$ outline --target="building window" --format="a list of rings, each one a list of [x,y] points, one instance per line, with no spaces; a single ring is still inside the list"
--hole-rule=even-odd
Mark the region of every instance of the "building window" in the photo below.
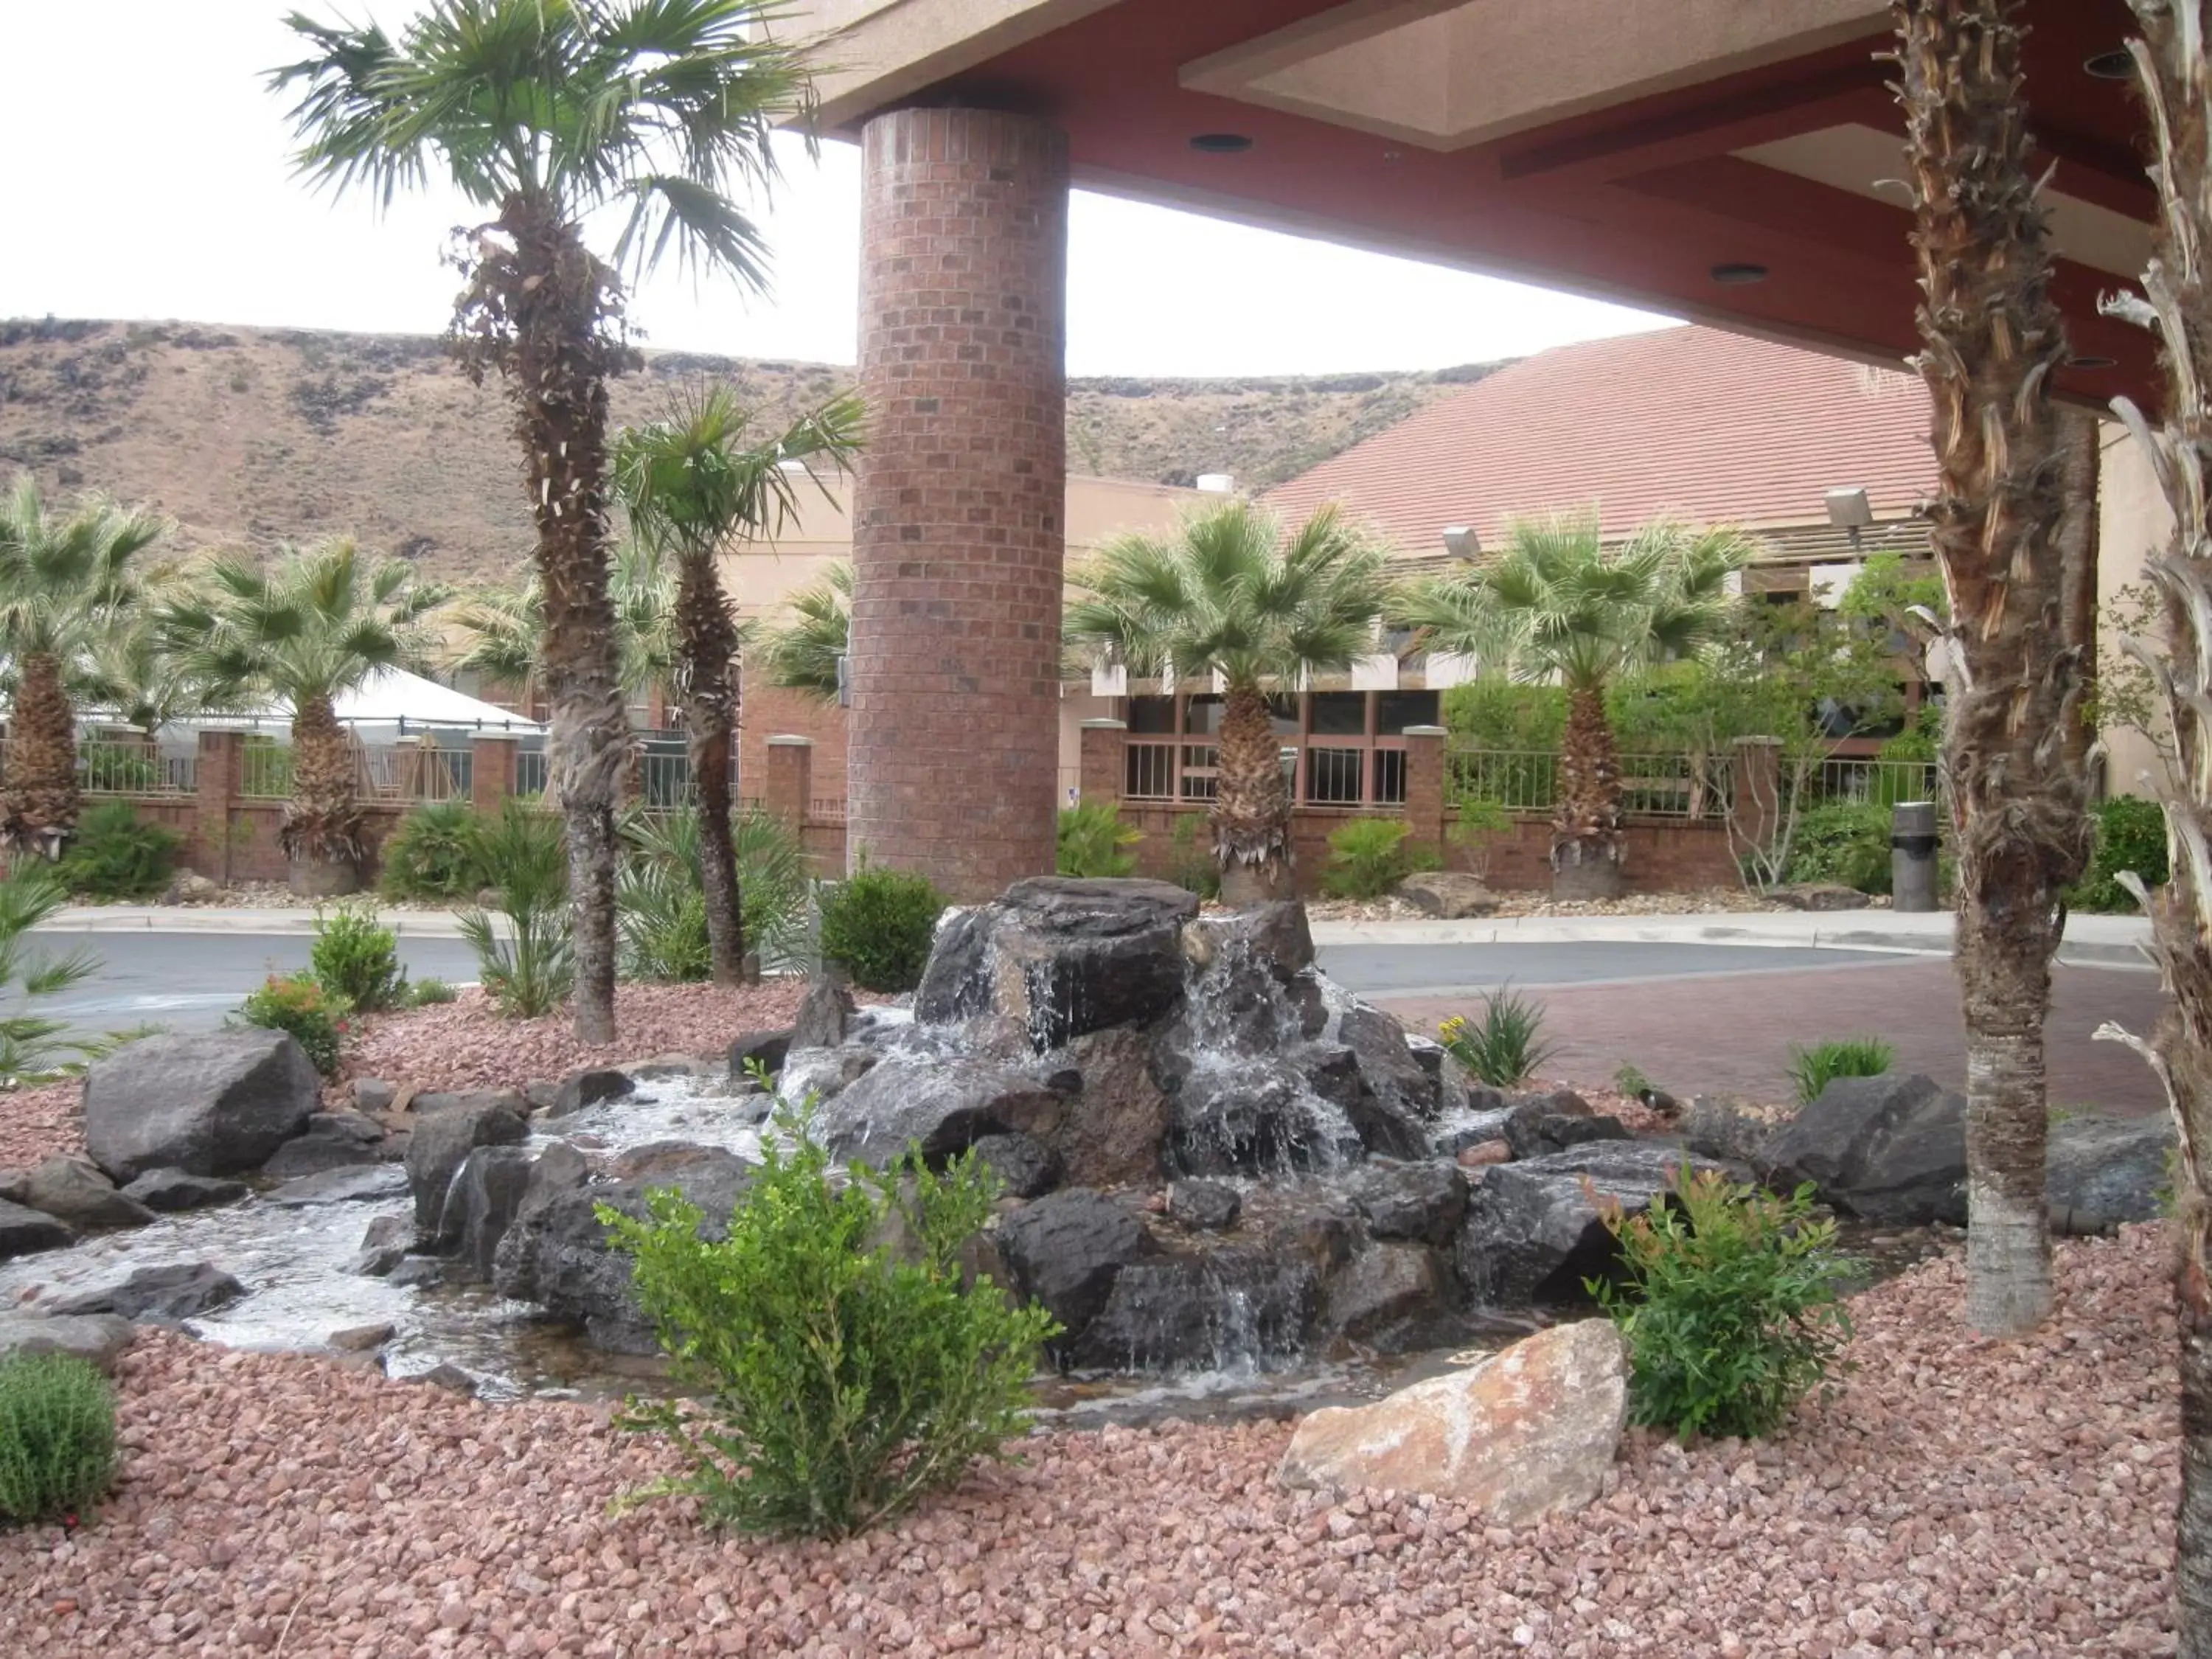
[[[1435,690],[1401,690],[1376,693],[1376,731],[1378,736],[1400,737],[1411,726],[1432,726],[1440,724],[1440,693]]]

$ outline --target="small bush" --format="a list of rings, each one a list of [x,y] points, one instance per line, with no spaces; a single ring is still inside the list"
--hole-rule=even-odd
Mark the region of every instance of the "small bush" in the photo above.
[[[111,899],[139,899],[160,893],[171,878],[181,837],[164,827],[141,819],[133,804],[122,800],[101,801],[81,815],[76,833],[57,867],[58,876],[70,892],[84,896]]]
[[[621,946],[621,967],[623,977],[654,982],[695,982],[710,978],[712,964],[705,896],[695,871],[654,860],[632,859],[619,872],[617,891],[617,921]]]
[[[380,922],[373,906],[342,905],[329,916],[318,910],[314,925],[315,939],[310,952],[311,970],[317,983],[339,1005],[360,1012],[376,1012],[399,1006],[405,1000],[406,975],[398,960],[395,932]]]
[[[632,1255],[639,1300],[682,1376],[709,1391],[708,1407],[632,1399],[621,1426],[668,1436],[689,1462],[689,1473],[646,1491],[696,1495],[708,1522],[759,1532],[842,1538],[896,1517],[927,1492],[953,1486],[976,1458],[1000,1455],[1003,1442],[1021,1431],[1028,1384],[1054,1323],[1041,1308],[1013,1309],[988,1278],[963,1283],[963,1250],[989,1218],[997,1182],[971,1153],[935,1175],[912,1155],[878,1174],[858,1164],[840,1181],[802,1114],[781,1114],[791,1146],[765,1143],[763,1162],[718,1241],[700,1238],[701,1212],[676,1192],[653,1191],[643,1221],[602,1205],[597,1212],[619,1246]]]
[[[1686,1164],[1673,1200],[1626,1220],[1617,1202],[1601,1210],[1620,1247],[1626,1281],[1590,1280],[1586,1286],[1620,1329],[1629,1346],[1631,1421],[1673,1431],[1684,1439],[1698,1435],[1753,1437],[1772,1434],[1808,1391],[1827,1381],[1851,1332],[1838,1292],[1856,1265],[1834,1249],[1834,1223],[1814,1218],[1811,1185],[1784,1199],[1750,1186],[1735,1187],[1714,1170],[1692,1175]]]
[[[2068,896],[2069,906],[2081,911],[2131,914],[2139,908],[2134,898],[2115,878],[2121,871],[2133,872],[2148,889],[2160,886],[2170,878],[2164,814],[2156,801],[2138,797],[2114,796],[2095,806],[2094,848],[2089,871]]]
[[[1614,1082],[1616,1090],[1624,1096],[1637,1097],[1652,1087],[1648,1076],[1632,1063],[1624,1063],[1615,1071]]]
[[[112,1387],[94,1366],[79,1358],[61,1355],[34,1355],[0,1360],[0,1520],[21,1523],[76,1515],[106,1492],[114,1478],[118,1458]]]
[[[485,873],[478,848],[476,817],[466,801],[451,800],[422,804],[410,812],[381,846],[379,890],[388,899],[445,899],[471,896],[491,883]]]
[[[1492,801],[1468,796],[1458,801],[1453,823],[1447,833],[1452,842],[1461,849],[1466,870],[1479,878],[1486,878],[1495,842],[1511,830],[1513,821],[1504,807]]]
[[[297,1040],[319,1073],[327,1077],[336,1074],[344,1030],[343,1007],[307,972],[288,976],[273,975],[245,1000],[238,1017],[247,1025],[288,1032]]]
[[[706,902],[699,875],[701,859],[697,816],[687,813],[635,816],[623,826],[631,854],[619,877],[617,899],[626,976],[663,981],[703,981],[712,974]],[[785,823],[753,810],[732,814],[732,837],[745,950],[771,970],[799,966],[807,957],[811,878],[803,846]]]
[[[473,841],[488,883],[499,895],[497,912],[508,924],[504,937],[491,914],[477,908],[459,917],[460,933],[477,956],[480,981],[501,1012],[514,1017],[537,1018],[550,1013],[567,1001],[574,988],[574,966],[568,911],[568,866],[564,837],[558,819],[518,800],[509,799],[497,817],[477,824]]]
[[[1505,985],[1483,997],[1484,1012],[1479,1024],[1456,1015],[1444,1021],[1439,1030],[1440,1041],[1448,1052],[1480,1081],[1495,1088],[1512,1088],[1530,1078],[1555,1052],[1552,1045],[1541,1042],[1542,1006],[1528,1001]]]
[[[453,986],[437,977],[424,977],[411,983],[406,989],[406,1006],[412,1007],[450,1004],[456,1000],[459,994]]]
[[[1894,1058],[1893,1047],[1880,1039],[1869,1037],[1828,1041],[1807,1048],[1792,1045],[1789,1069],[1801,1104],[1808,1104],[1818,1097],[1830,1082],[1838,1078],[1877,1076],[1887,1072]]]
[[[155,753],[143,744],[94,741],[82,744],[77,753],[78,769],[88,784],[112,793],[149,793],[158,789],[161,781],[161,767]]]
[[[867,866],[865,862],[848,879],[827,887],[821,902],[821,952],[825,962],[843,967],[857,988],[888,994],[911,990],[919,984],[945,899],[925,877]]]
[[[1890,892],[1892,815],[1887,806],[1853,802],[1833,802],[1808,808],[1801,814],[1790,842],[1790,859],[1784,878],[1790,883],[1836,883],[1873,895]]]
[[[1320,879],[1324,890],[1332,896],[1354,899],[1373,899],[1390,893],[1405,877],[1417,870],[1437,867],[1439,861],[1432,849],[1419,844],[1407,845],[1408,827],[1401,819],[1360,818],[1344,824],[1328,836],[1329,856]]]
[[[1170,839],[1170,880],[1206,901],[1218,899],[1221,883],[1220,866],[1209,839],[1205,815],[1194,812],[1177,813]]]
[[[1142,839],[1141,832],[1121,818],[1118,807],[1113,803],[1101,800],[1060,810],[1058,819],[1056,870],[1064,878],[1122,878],[1133,874],[1138,861],[1131,849]]]

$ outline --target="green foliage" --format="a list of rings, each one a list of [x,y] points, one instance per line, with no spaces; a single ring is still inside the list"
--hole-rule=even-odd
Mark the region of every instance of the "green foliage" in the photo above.
[[[60,957],[33,956],[29,951],[30,934],[67,903],[69,895],[50,866],[27,858],[10,864],[0,877],[0,997],[5,1000],[5,1012],[0,1012],[0,1079],[27,1079],[77,1069],[85,1061],[109,1050],[112,1042],[72,1034],[68,1021],[32,1012],[32,1005],[82,982],[99,970],[100,959],[82,949]]]
[[[879,1174],[857,1163],[839,1180],[801,1112],[778,1115],[792,1144],[764,1143],[763,1162],[718,1241],[699,1237],[702,1212],[673,1191],[652,1192],[643,1221],[601,1205],[597,1212],[618,1246],[631,1255],[640,1301],[683,1379],[708,1391],[706,1406],[632,1399],[621,1426],[668,1436],[689,1464],[688,1473],[647,1491],[695,1495],[708,1522],[750,1531],[840,1538],[879,1525],[958,1480],[976,1458],[1000,1455],[1004,1442],[1021,1431],[1029,1381],[1055,1324],[1042,1308],[1014,1309],[987,1277],[967,1282],[963,1254],[989,1218],[997,1182],[970,1152],[937,1175],[912,1153]]]
[[[1556,751],[1563,737],[1568,712],[1565,690],[1556,685],[1524,684],[1497,678],[1485,678],[1447,689],[1441,702],[1443,721],[1453,738],[1470,745],[1500,753]]]
[[[1528,1079],[1555,1052],[1553,1046],[1541,1041],[1543,1006],[1528,1000],[1505,985],[1483,997],[1483,1012],[1479,1023],[1457,1015],[1444,1020],[1439,1029],[1439,1039],[1448,1053],[1479,1080],[1495,1088],[1512,1088]]]
[[[468,802],[455,799],[423,803],[412,809],[382,845],[380,890],[390,899],[442,899],[472,896],[489,884],[477,852],[475,815]]]
[[[854,576],[850,562],[838,561],[829,566],[819,580],[787,598],[787,619],[767,631],[756,654],[768,683],[780,688],[802,691],[825,703],[834,703],[838,695],[838,663],[848,653]]]
[[[2095,806],[2094,848],[2090,866],[2082,881],[2067,895],[2070,908],[2087,912],[2134,913],[2140,907],[2116,878],[2120,872],[2133,872],[2148,889],[2162,885],[2169,878],[2166,833],[2163,813],[2156,800],[2131,796],[2112,796]]]
[[[653,982],[697,982],[711,977],[711,957],[705,896],[695,872],[658,860],[632,858],[618,872],[616,896],[623,976]]]
[[[690,812],[632,816],[623,827],[629,854],[618,877],[617,899],[625,975],[659,981],[702,981],[712,974],[706,903],[699,876],[702,863],[697,816]],[[772,971],[795,967],[805,959],[811,880],[804,848],[786,823],[763,812],[750,810],[732,814],[732,834],[746,949]]]
[[[1170,838],[1170,856],[1168,879],[1206,901],[1218,898],[1221,883],[1220,866],[1207,838],[1205,814],[1197,812],[1177,812]]]
[[[23,1355],[0,1361],[0,1520],[18,1523],[76,1516],[108,1490],[115,1474],[118,1455],[113,1388],[93,1364],[70,1355]]]
[[[1137,860],[1130,850],[1141,840],[1141,832],[1121,817],[1116,804],[1102,800],[1062,809],[1058,817],[1056,870],[1060,876],[1085,878],[1121,878],[1134,873]]]
[[[331,915],[317,911],[309,963],[314,981],[341,1006],[359,1012],[376,1012],[400,1006],[406,999],[406,973],[398,960],[395,932],[381,923],[373,905],[341,904]]]
[[[1826,1041],[1808,1048],[1791,1046],[1790,1072],[1800,1104],[1810,1103],[1837,1078],[1875,1077],[1888,1071],[1895,1055],[1891,1045],[1877,1038],[1865,1037]]]
[[[161,892],[171,878],[182,837],[161,825],[142,819],[132,802],[105,799],[82,813],[75,835],[56,868],[61,882],[75,895],[106,899],[144,898]]]
[[[1791,841],[1784,878],[1790,883],[1838,883],[1872,895],[1890,891],[1892,867],[1892,816],[1889,807],[1864,802],[1831,802],[1805,809],[1799,816]]]
[[[1465,870],[1480,878],[1487,876],[1493,842],[1511,830],[1513,821],[1503,805],[1492,801],[1464,796],[1456,802],[1454,820],[1445,834],[1453,845],[1460,849]]]
[[[1691,1436],[1757,1437],[1776,1431],[1803,1396],[1836,1370],[1852,1327],[1838,1291],[1855,1265],[1834,1249],[1834,1223],[1814,1218],[1814,1189],[1808,1183],[1786,1200],[1751,1186],[1734,1187],[1715,1170],[1692,1174],[1686,1162],[1673,1199],[1628,1219],[1614,1202],[1600,1212],[1620,1246],[1626,1282],[1589,1281],[1587,1287],[1622,1332],[1630,1353],[1631,1421]]]
[[[1324,891],[1336,896],[1367,900],[1390,893],[1407,875],[1419,870],[1437,868],[1441,861],[1432,848],[1419,844],[1407,846],[1408,826],[1401,819],[1359,818],[1341,825],[1328,835],[1329,858],[1320,877]]]
[[[78,766],[87,786],[118,793],[149,793],[159,788],[162,769],[153,753],[142,744],[92,741],[82,744],[77,752]]]
[[[1652,1086],[1647,1075],[1632,1063],[1623,1063],[1616,1071],[1613,1079],[1616,1090],[1624,1096],[1637,1097]]]
[[[1910,615],[1913,607],[1926,609],[1940,621],[1948,617],[1948,595],[1941,572],[1923,563],[1917,573],[1909,572],[1902,554],[1880,551],[1866,558],[1841,595],[1837,608],[1845,617],[1881,624],[1887,629],[1908,632],[1926,629],[1926,623]]]
[[[511,798],[497,817],[476,826],[476,847],[488,884],[499,894],[496,913],[507,924],[503,933],[491,913],[476,908],[461,913],[459,929],[477,956],[480,981],[496,1005],[509,1016],[534,1018],[550,1012],[567,1000],[574,988],[574,967],[568,911],[568,859],[559,820]]]
[[[325,990],[310,972],[287,975],[270,975],[261,988],[248,994],[237,1016],[246,1025],[288,1032],[298,1042],[318,1072],[326,1077],[336,1075],[344,1033],[343,1005]]]
[[[433,976],[427,976],[410,983],[406,990],[406,1006],[412,1007],[451,1004],[458,999],[458,993],[454,987],[441,979]]]
[[[821,951],[825,963],[841,965],[860,989],[891,994],[911,990],[919,984],[945,899],[924,876],[868,866],[864,860],[847,880],[827,886],[821,900]]]

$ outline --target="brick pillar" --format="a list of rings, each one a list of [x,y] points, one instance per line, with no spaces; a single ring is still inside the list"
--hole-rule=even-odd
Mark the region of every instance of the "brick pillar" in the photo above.
[[[191,862],[197,872],[226,887],[232,879],[231,811],[241,791],[244,733],[236,731],[203,729],[198,732],[195,769],[196,788],[195,820]]]
[[[1732,747],[1729,822],[1732,835],[1738,847],[1765,848],[1779,832],[1782,820],[1780,739],[1765,737],[1749,737],[1735,739]]]
[[[812,738],[793,735],[774,735],[767,738],[763,802],[765,811],[787,825],[795,836],[801,829],[811,806]]]
[[[471,803],[478,813],[497,814],[507,799],[517,793],[519,740],[511,735],[479,732],[472,736]]]
[[[1405,785],[1404,820],[1407,826],[1407,844],[1426,846],[1441,859],[1446,851],[1445,727],[1438,726],[1414,726],[1405,728]]]
[[[1068,160],[1065,135],[1030,118],[983,110],[915,108],[879,115],[864,128],[859,378],[870,428],[855,470],[848,805],[849,855],[923,872],[954,898],[975,900],[1054,867],[1065,461],[1064,320]]]
[[[1079,785],[1082,803],[1105,802],[1118,805],[1122,796],[1125,780],[1127,724],[1123,721],[1109,718],[1082,720],[1080,726]]]

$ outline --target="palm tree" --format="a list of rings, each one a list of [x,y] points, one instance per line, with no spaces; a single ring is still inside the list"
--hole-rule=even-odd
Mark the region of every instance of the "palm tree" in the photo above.
[[[363,856],[356,760],[350,736],[337,720],[335,700],[386,668],[417,668],[428,662],[436,635],[423,620],[447,595],[435,584],[420,582],[406,562],[366,556],[349,538],[338,538],[302,551],[284,550],[272,569],[234,556],[210,560],[161,610],[161,635],[186,672],[228,696],[253,691],[283,700],[291,708],[292,793],[279,841],[293,863],[295,885],[304,890],[349,891]]]
[[[702,879],[714,983],[737,984],[745,974],[743,915],[731,833],[731,747],[737,719],[737,688],[732,671],[740,634],[717,567],[718,557],[741,542],[776,536],[798,507],[800,478],[814,477],[805,464],[819,459],[842,472],[858,447],[860,404],[850,395],[835,399],[775,434],[764,434],[726,387],[705,390],[666,420],[623,432],[616,452],[617,487],[637,535],[673,554],[678,566],[676,684],[684,714],[699,825]]]
[[[514,402],[544,597],[544,644],[538,664],[552,708],[551,764],[567,823],[576,937],[575,1031],[588,1043],[614,1040],[616,794],[629,730],[613,651],[607,587],[607,380],[635,362],[622,319],[622,277],[650,269],[664,255],[730,274],[749,289],[765,284],[765,251],[757,227],[731,197],[732,185],[769,186],[777,173],[770,133],[811,111],[800,44],[775,37],[777,0],[434,0],[394,39],[375,26],[324,25],[296,13],[289,20],[313,54],[271,76],[275,86],[301,89],[293,113],[301,169],[341,190],[358,185],[386,200],[441,167],[465,198],[495,216],[467,234],[453,346],[472,380],[499,374]],[[582,222],[593,209],[619,202],[629,213],[609,261],[586,246]]]
[[[1080,592],[1066,608],[1062,636],[1073,649],[1115,658],[1136,675],[1170,672],[1179,684],[1218,677],[1224,699],[1218,747],[1218,788],[1210,817],[1225,901],[1241,906],[1281,896],[1290,886],[1291,801],[1273,728],[1269,694],[1295,691],[1310,675],[1341,671],[1369,647],[1390,593],[1382,551],[1326,507],[1286,538],[1271,514],[1237,500],[1191,515],[1172,538],[1135,533],[1110,541],[1072,580]]]
[[[134,591],[131,562],[166,532],[167,522],[144,510],[126,510],[98,495],[83,499],[66,517],[50,513],[33,477],[26,472],[0,504],[0,643],[11,659],[15,684],[5,781],[0,787],[0,844],[57,855],[74,830],[79,808],[74,708],[66,681],[76,661],[123,613]]]
[[[675,625],[677,583],[657,550],[632,538],[617,544],[609,574],[608,595],[617,675],[626,706],[659,689],[665,695],[673,692],[679,645]],[[542,586],[534,566],[510,586],[480,589],[464,599],[449,617],[466,643],[450,655],[447,666],[519,689],[539,683],[546,639]]]
[[[245,704],[239,694],[222,692],[197,676],[185,662],[168,649],[161,631],[159,600],[173,586],[173,574],[158,574],[146,585],[145,602],[120,611],[75,661],[69,680],[73,696],[109,713],[119,722],[137,729],[150,749],[162,728],[196,714],[234,711]]]
[[[2050,387],[2068,355],[2063,319],[2050,294],[2053,264],[2021,88],[2021,40],[2013,0],[1905,0],[1898,6],[1899,95],[1905,110],[1922,288],[1920,371],[1931,396],[1939,484],[1929,514],[1950,601],[1950,646],[1961,667],[1947,699],[1944,763],[1958,828],[1957,962],[1967,1045],[1968,1322],[1989,1335],[2022,1334],[2048,1317],[2053,1296],[2045,1192],[2047,1115],[2043,1029],[2050,995],[2050,959],[2063,934],[2066,890],[2080,878],[2089,854],[2085,750],[2076,742],[2090,647],[2086,608],[2074,603],[2064,539],[2066,447]]]
[[[801,691],[825,702],[835,702],[840,693],[839,664],[848,653],[854,577],[851,563],[839,560],[825,568],[819,580],[787,597],[789,621],[766,631],[758,656],[766,681],[777,688]]]
[[[1511,525],[1505,552],[1492,562],[1434,579],[1413,590],[1401,608],[1401,620],[1425,632],[1431,650],[1473,654],[1480,664],[1530,681],[1560,684],[1567,692],[1569,714],[1560,750],[1551,852],[1555,897],[1580,899],[1615,896],[1620,889],[1624,854],[1620,772],[1614,737],[1605,710],[1606,690],[1627,673],[1688,653],[1713,636],[1728,615],[1731,575],[1748,562],[1753,545],[1741,532],[1727,527],[1696,532],[1665,521],[1647,526],[1615,547],[1603,543],[1595,514]]]

